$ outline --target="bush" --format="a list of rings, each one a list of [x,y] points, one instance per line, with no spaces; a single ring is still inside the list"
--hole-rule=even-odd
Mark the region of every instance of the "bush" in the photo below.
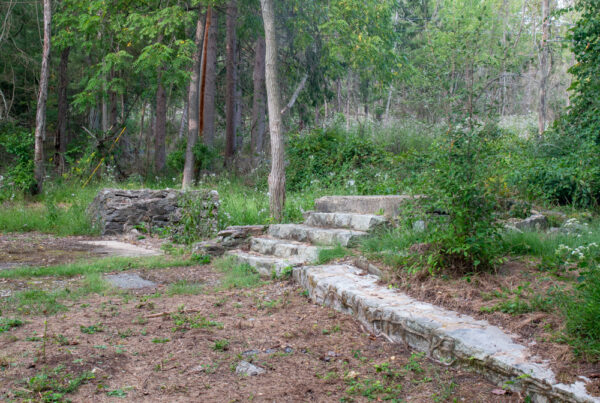
[[[197,143],[193,149],[196,169],[201,171],[209,168],[218,155],[218,153],[213,149],[201,143]],[[167,159],[167,166],[177,173],[183,172],[183,170],[185,163],[186,141],[179,141],[175,150],[168,154]]]
[[[353,194],[392,194],[400,191],[402,167],[400,159],[386,151],[381,145],[377,145],[371,137],[346,132],[336,127],[325,129],[316,129],[307,134],[297,134],[291,137],[287,149],[287,155],[289,162],[286,172],[288,189],[294,191],[316,188],[330,188],[343,189],[343,192]]]
[[[499,171],[499,162],[496,151],[496,141],[500,134],[494,126],[474,129],[458,129],[451,132],[434,144],[431,154],[431,168],[424,173],[422,187],[427,198],[419,200],[421,212],[430,214],[430,226],[426,240],[433,246],[428,263],[435,269],[453,270],[461,272],[488,269],[496,263],[501,251],[499,247],[499,227],[496,220],[496,191],[495,187],[498,182],[494,175]],[[432,220],[431,216],[433,212],[438,213],[438,220]]]
[[[6,162],[6,158],[2,156],[2,152],[8,154],[9,163],[3,165],[7,167],[6,171],[0,173],[0,175],[6,175],[5,179],[0,176],[0,199],[2,196],[2,190],[7,190],[12,193],[15,190],[23,190],[27,189],[34,183],[33,172],[33,161],[34,137],[32,132],[9,123],[0,125],[0,158]]]

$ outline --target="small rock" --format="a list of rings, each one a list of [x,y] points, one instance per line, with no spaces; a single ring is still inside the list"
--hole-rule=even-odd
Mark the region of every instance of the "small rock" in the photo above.
[[[202,365],[199,365],[194,367],[189,371],[192,373],[197,373],[204,372],[205,369],[204,368]]]
[[[269,354],[273,354],[277,352],[277,349],[270,348],[264,351],[266,352],[264,353]]]
[[[242,356],[252,356],[257,355],[261,353],[261,351],[253,349],[251,350],[249,350],[242,352]]]
[[[348,373],[345,377],[345,379],[349,380],[357,378],[359,374],[353,370],[349,372]]]
[[[290,354],[288,353],[293,353],[293,348],[292,348],[288,346],[284,348],[284,352]]]
[[[328,351],[327,354],[327,356],[331,357],[335,357],[338,355],[333,351]]]
[[[523,220],[515,222],[514,225],[517,229],[522,230],[538,230],[536,231],[542,230],[548,228],[548,220],[546,216],[539,214],[533,215]]]
[[[123,273],[124,274],[109,275],[105,276],[106,281],[112,285],[119,288],[124,289],[139,289],[149,287],[155,287],[157,283],[143,279],[139,275],[135,274]]]
[[[242,361],[237,365],[236,369],[236,373],[241,375],[248,376],[256,376],[262,374],[266,372],[263,368],[258,367],[246,361]]]
[[[419,220],[415,222],[414,222],[412,227],[415,232],[424,232],[426,229],[426,222],[423,220]]]

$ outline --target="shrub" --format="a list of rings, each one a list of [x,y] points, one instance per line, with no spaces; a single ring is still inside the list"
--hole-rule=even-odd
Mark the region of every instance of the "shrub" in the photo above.
[[[218,155],[215,150],[201,143],[197,143],[193,149],[196,170],[204,170],[209,168]],[[168,154],[167,159],[167,166],[176,172],[182,172],[185,164],[186,141],[179,141],[175,150]]]
[[[431,152],[431,168],[424,173],[422,187],[427,198],[419,200],[422,213],[441,213],[436,221],[429,217],[430,227],[426,240],[433,246],[428,263],[435,269],[443,268],[461,271],[480,270],[489,268],[495,264],[501,251],[499,247],[499,229],[496,219],[496,206],[495,187],[498,182],[495,177],[499,164],[495,148],[499,132],[493,127],[470,129],[455,129],[435,143]]]
[[[0,175],[5,174],[5,178],[0,177],[0,197],[3,189],[7,189],[10,193],[14,190],[23,190],[27,189],[34,183],[33,172],[33,161],[34,139],[33,133],[23,128],[18,127],[11,124],[2,124],[0,127],[0,158],[5,160],[1,153],[2,151],[7,154],[12,163],[5,165],[9,168],[4,172],[0,172]]]
[[[337,127],[332,127],[325,129],[316,129],[306,134],[296,134],[291,137],[287,149],[287,155],[289,162],[286,172],[288,189],[294,191],[312,188],[336,188],[352,194],[364,194],[375,193],[386,194],[395,193],[399,191],[402,168],[399,159],[385,150],[382,145],[377,145],[371,137],[347,132]]]

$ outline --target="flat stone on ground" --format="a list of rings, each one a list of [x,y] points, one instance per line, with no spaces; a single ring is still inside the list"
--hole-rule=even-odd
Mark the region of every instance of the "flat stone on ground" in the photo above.
[[[401,205],[408,200],[419,196],[401,195],[388,195],[386,196],[326,196],[315,200],[315,209],[317,212],[332,213],[338,212],[362,214],[382,214],[388,217],[393,217],[397,216]]]
[[[105,255],[117,257],[135,257],[158,256],[163,254],[162,251],[150,249],[124,242],[108,240],[101,240],[97,241],[83,241],[80,243],[95,246],[94,252]]]
[[[123,274],[110,275],[106,275],[105,278],[110,284],[116,287],[123,289],[137,289],[155,287],[157,283],[144,279],[136,274],[123,273]]]
[[[246,361],[242,361],[237,365],[236,369],[236,373],[241,375],[250,376],[254,376],[262,374],[266,372],[263,368],[258,367]]]

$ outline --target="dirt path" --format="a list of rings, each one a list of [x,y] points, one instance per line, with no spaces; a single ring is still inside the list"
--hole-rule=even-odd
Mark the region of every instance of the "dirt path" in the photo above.
[[[289,282],[269,282],[250,289],[217,290],[221,275],[208,266],[137,272],[160,284],[156,289],[89,297],[71,304],[68,311],[48,318],[40,317],[18,317],[26,323],[0,334],[0,399],[39,399],[52,378],[63,385],[83,374],[83,384],[65,397],[76,402],[130,401],[171,402],[314,401],[318,402],[383,400],[416,402],[451,401],[484,402],[518,402],[519,396],[497,396],[501,391],[478,375],[431,362],[419,355],[412,354],[401,345],[394,345],[366,333],[356,321],[347,316],[311,303],[299,287]],[[168,284],[183,280],[205,283],[201,295],[168,295]],[[237,374],[234,370],[242,359],[267,370],[264,374],[250,377]],[[16,312],[5,312],[4,317],[19,316]]]

